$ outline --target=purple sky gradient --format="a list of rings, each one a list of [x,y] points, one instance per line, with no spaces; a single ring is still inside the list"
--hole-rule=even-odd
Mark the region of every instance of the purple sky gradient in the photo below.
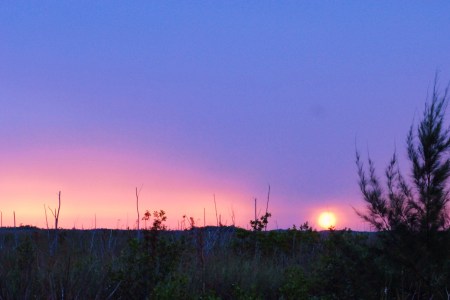
[[[55,1],[38,2],[2,1],[0,5],[0,199],[0,209],[9,216],[12,211],[36,210],[36,221],[22,221],[41,225],[43,203],[54,203],[56,191],[77,191],[77,197],[67,201],[80,207],[96,201],[74,177],[95,177],[97,182],[88,188],[106,196],[118,193],[117,183],[124,182],[120,194],[129,190],[129,207],[117,210],[133,213],[134,187],[143,185],[143,197],[149,198],[148,210],[164,208],[166,195],[181,211],[166,210],[173,221],[193,207],[207,207],[209,214],[213,215],[212,196],[214,192],[229,221],[229,207],[243,205],[239,225],[246,226],[254,197],[264,201],[270,183],[273,219],[280,228],[313,220],[315,209],[339,210],[338,226],[365,229],[351,208],[363,205],[357,184],[355,161],[355,145],[365,154],[369,151],[381,175],[394,149],[404,158],[405,137],[412,122],[420,118],[436,72],[440,70],[440,83],[444,88],[450,79],[450,3],[445,1],[427,3],[412,1],[284,1],[203,1],[135,1],[131,2]],[[16,189],[41,185],[47,187],[35,198]],[[179,197],[195,185],[199,203],[194,196]],[[75,217],[66,212],[68,224],[84,213],[82,208]],[[114,171],[100,171],[107,164],[115,165]],[[408,172],[407,160],[402,159],[401,164]],[[115,221],[105,221],[104,226],[114,226]],[[241,195],[231,200],[225,194]],[[112,219],[125,219],[117,213]],[[92,216],[92,210],[86,209],[86,215]]]

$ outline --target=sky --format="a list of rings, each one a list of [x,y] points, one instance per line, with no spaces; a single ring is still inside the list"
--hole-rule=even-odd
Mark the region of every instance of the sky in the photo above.
[[[316,229],[318,214],[324,210],[336,213],[337,228],[371,229],[356,216],[354,209],[364,210],[364,204],[356,182],[355,149],[359,149],[365,159],[370,154],[381,175],[395,149],[405,173],[409,172],[405,149],[406,135],[411,125],[419,120],[438,71],[440,86],[444,88],[450,79],[450,2],[443,1],[277,1],[0,1],[0,208],[3,226],[13,226],[15,212],[16,224],[46,227],[46,214],[51,227],[53,223],[50,210],[57,207],[59,190],[61,194],[60,226],[67,228],[134,228],[136,223],[136,187],[139,192],[140,213],[163,209],[167,212],[169,229],[183,227],[183,216],[192,217],[198,225],[216,225],[219,216],[222,224],[249,227],[257,198],[257,214],[264,214],[270,184],[269,229],[286,228],[308,222]]]

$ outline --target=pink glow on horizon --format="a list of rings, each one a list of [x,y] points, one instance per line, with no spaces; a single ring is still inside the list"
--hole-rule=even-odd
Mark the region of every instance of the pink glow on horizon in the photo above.
[[[13,211],[16,211],[16,225],[31,225],[46,228],[44,206],[55,210],[58,202],[58,191],[62,191],[62,201],[59,226],[65,228],[136,228],[136,207],[135,188],[140,189],[140,212],[141,218],[146,211],[165,210],[168,217],[167,225],[171,229],[177,229],[181,226],[182,216],[193,217],[198,226],[203,226],[205,216],[206,225],[217,225],[213,196],[216,195],[217,210],[223,225],[232,225],[232,216],[234,212],[235,225],[249,229],[249,220],[254,218],[254,195],[241,182],[220,180],[220,175],[204,174],[186,166],[176,168],[162,158],[143,162],[133,158],[142,156],[126,155],[99,148],[80,148],[55,151],[51,149],[37,149],[15,154],[18,156],[4,166],[0,175],[2,182],[0,197],[4,200],[1,209],[3,216],[3,226],[13,226]],[[337,228],[358,226],[357,218],[352,210],[340,200],[327,207],[321,206],[305,208],[305,204],[292,205],[290,201],[275,193],[270,200],[269,211],[273,213],[269,225],[270,229],[290,227],[294,224],[299,225],[307,221],[315,228],[320,228],[317,224],[317,214],[328,209],[337,215]],[[267,199],[261,197],[258,201],[258,214],[263,215]],[[54,226],[53,215],[47,210],[49,227]],[[145,224],[141,220],[141,228]]]

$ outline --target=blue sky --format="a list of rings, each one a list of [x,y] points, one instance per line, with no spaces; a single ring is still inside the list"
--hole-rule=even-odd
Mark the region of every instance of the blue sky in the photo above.
[[[136,1],[132,2],[80,1],[2,1],[0,5],[0,161],[0,188],[1,210],[8,214],[13,210],[30,215],[29,220],[42,220],[42,204],[52,202],[60,189],[67,197],[66,226],[92,213],[92,209],[71,214],[70,207],[80,207],[80,203],[98,203],[98,211],[106,202],[117,203],[117,209],[103,221],[108,226],[126,218],[120,213],[127,211],[131,220],[134,186],[141,186],[149,209],[166,208],[173,221],[185,213],[197,216],[204,206],[211,215],[212,193],[216,195],[228,220],[230,207],[240,207],[240,225],[246,226],[254,196],[264,202],[268,183],[272,189],[273,218],[281,228],[314,219],[317,209],[338,210],[341,226],[362,227],[351,208],[363,204],[358,190],[355,163],[355,146],[374,158],[381,174],[394,148],[403,158],[406,134],[412,122],[420,117],[435,75],[439,71],[441,87],[445,87],[450,79],[450,4],[444,0],[427,3],[416,1],[214,1]],[[20,193],[19,189],[28,189],[30,193]],[[407,161],[401,163],[408,172]]]

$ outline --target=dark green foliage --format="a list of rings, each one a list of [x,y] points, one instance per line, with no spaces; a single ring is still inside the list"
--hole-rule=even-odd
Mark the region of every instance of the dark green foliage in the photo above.
[[[357,161],[360,188],[367,205],[367,213],[357,212],[361,217],[382,232],[379,245],[375,248],[385,261],[386,274],[390,274],[390,281],[392,288],[398,297],[442,298],[446,297],[446,290],[450,289],[448,270],[450,255],[449,222],[448,207],[449,199],[448,180],[450,176],[450,130],[444,127],[445,110],[448,104],[447,89],[442,96],[434,84],[431,102],[426,104],[423,117],[417,128],[417,135],[414,134],[414,126],[411,126],[407,139],[407,151],[411,167],[411,183],[401,173],[395,153],[385,172],[387,187],[385,191],[375,173],[374,163],[369,159],[369,172],[366,174],[358,152]]]
[[[156,239],[152,236],[146,236],[145,240],[137,244],[135,240],[133,240],[127,252],[125,252],[123,257],[125,260],[123,264],[119,263],[121,279],[124,283],[119,291],[124,292],[125,298],[134,297],[138,299],[142,299],[152,294],[152,290],[155,288],[156,284],[165,280],[173,281],[172,274],[175,271],[181,257],[183,246],[181,241],[171,240],[166,237],[159,237]]]
[[[181,258],[183,249],[183,240],[176,239],[172,239],[161,231],[166,228],[164,224],[167,218],[164,211],[155,211],[153,225],[150,230],[144,230],[144,240],[133,239],[129,240],[128,248],[125,248],[112,270],[111,275],[113,283],[117,288],[112,291],[115,297],[127,299],[144,299],[151,296],[156,292],[164,299],[166,293],[170,290],[175,293],[173,285],[177,280],[178,277],[174,277],[175,271]],[[157,286],[157,291],[153,291]]]
[[[177,272],[171,272],[165,279],[158,282],[154,288],[152,295],[154,299],[166,300],[179,299],[188,299],[193,298],[186,294],[186,290],[187,292],[189,282],[189,278],[187,274],[181,274]]]
[[[296,266],[286,269],[284,276],[285,276],[285,283],[281,286],[280,291],[284,299],[293,300],[297,299],[300,300],[307,300],[311,298],[311,284],[310,280],[301,267]]]
[[[51,257],[46,230],[34,230],[18,232],[18,243],[16,247],[14,238],[5,238],[10,232],[0,231],[0,237],[5,241],[0,256],[0,299],[30,298],[47,299],[73,298],[86,299],[208,299],[384,299],[408,299],[407,284],[413,275],[405,270],[402,274],[397,271],[397,265],[383,255],[383,233],[356,233],[348,230],[319,232],[312,230],[309,226],[304,225],[287,230],[256,232],[259,250],[255,251],[255,232],[232,227],[210,227],[179,231],[146,230],[141,241],[136,240],[136,231],[104,230],[81,231],[73,230],[62,231],[58,251]],[[448,278],[448,261],[443,272],[437,275]],[[405,290],[400,289],[403,283]]]
[[[330,299],[377,299],[381,295],[385,285],[384,277],[381,266],[378,259],[369,246],[368,235],[364,234],[355,233],[349,230],[337,231],[332,230],[323,244],[324,247],[315,270],[316,276],[314,277],[315,281],[312,285],[312,293],[318,296]]]
[[[290,258],[304,259],[314,251],[314,248],[319,244],[319,234],[308,227],[307,223],[301,226],[299,231],[296,227],[286,230],[262,232],[263,231],[252,232],[242,229],[236,229],[236,237],[232,242],[232,248],[236,255],[257,256],[269,257]]]
[[[15,239],[5,239],[0,254],[0,299],[32,299],[89,298],[94,298],[102,295],[111,257],[107,255],[100,256],[93,252],[87,251],[91,233],[85,232],[81,241],[78,231],[63,231],[65,238],[60,240],[60,247],[53,256],[48,246],[49,239],[46,231],[30,228],[21,228],[15,233],[18,243],[16,247]],[[6,229],[2,229],[0,235],[9,235]]]

